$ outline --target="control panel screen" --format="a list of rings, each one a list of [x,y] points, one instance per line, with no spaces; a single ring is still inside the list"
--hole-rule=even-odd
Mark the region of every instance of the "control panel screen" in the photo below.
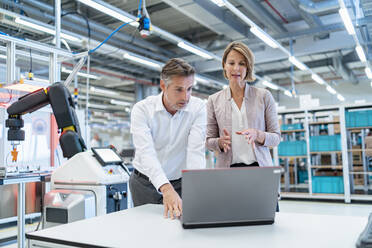
[[[113,150],[110,148],[92,148],[92,150],[95,155],[99,161],[102,165],[113,164],[121,163],[122,161],[122,160],[118,154]]]

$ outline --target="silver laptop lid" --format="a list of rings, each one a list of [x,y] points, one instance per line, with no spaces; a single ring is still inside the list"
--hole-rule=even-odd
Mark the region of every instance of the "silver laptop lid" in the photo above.
[[[183,212],[182,220],[184,228],[238,225],[257,224],[272,224],[274,221],[277,201],[281,167],[245,167],[243,168],[213,169],[197,170],[184,170],[182,177],[182,190]]]

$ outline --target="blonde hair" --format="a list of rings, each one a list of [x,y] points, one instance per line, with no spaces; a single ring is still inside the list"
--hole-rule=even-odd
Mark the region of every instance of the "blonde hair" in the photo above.
[[[182,59],[178,58],[172,58],[163,66],[160,77],[164,82],[167,87],[171,81],[171,77],[176,76],[182,76],[187,77],[195,74],[195,70],[192,66]]]
[[[254,74],[254,56],[251,50],[244,43],[240,42],[231,42],[226,48],[224,52],[222,60],[223,74],[226,79],[228,79],[226,74],[225,67],[226,60],[229,53],[233,50],[239,53],[244,57],[246,64],[247,68],[247,72],[245,77],[244,80],[251,82],[252,82],[256,79],[253,74]]]

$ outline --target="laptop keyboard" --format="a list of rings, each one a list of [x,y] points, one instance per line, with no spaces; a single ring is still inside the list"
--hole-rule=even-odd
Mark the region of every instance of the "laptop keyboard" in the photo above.
[[[362,233],[360,235],[357,241],[356,247],[359,248],[372,248],[372,212],[369,216],[367,225],[366,226]]]

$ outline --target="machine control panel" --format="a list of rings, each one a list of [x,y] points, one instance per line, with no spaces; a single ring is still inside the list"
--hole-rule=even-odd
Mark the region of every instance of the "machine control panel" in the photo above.
[[[105,174],[112,175],[118,175],[124,173],[126,173],[122,167],[118,165],[108,165],[101,168],[105,171]]]

